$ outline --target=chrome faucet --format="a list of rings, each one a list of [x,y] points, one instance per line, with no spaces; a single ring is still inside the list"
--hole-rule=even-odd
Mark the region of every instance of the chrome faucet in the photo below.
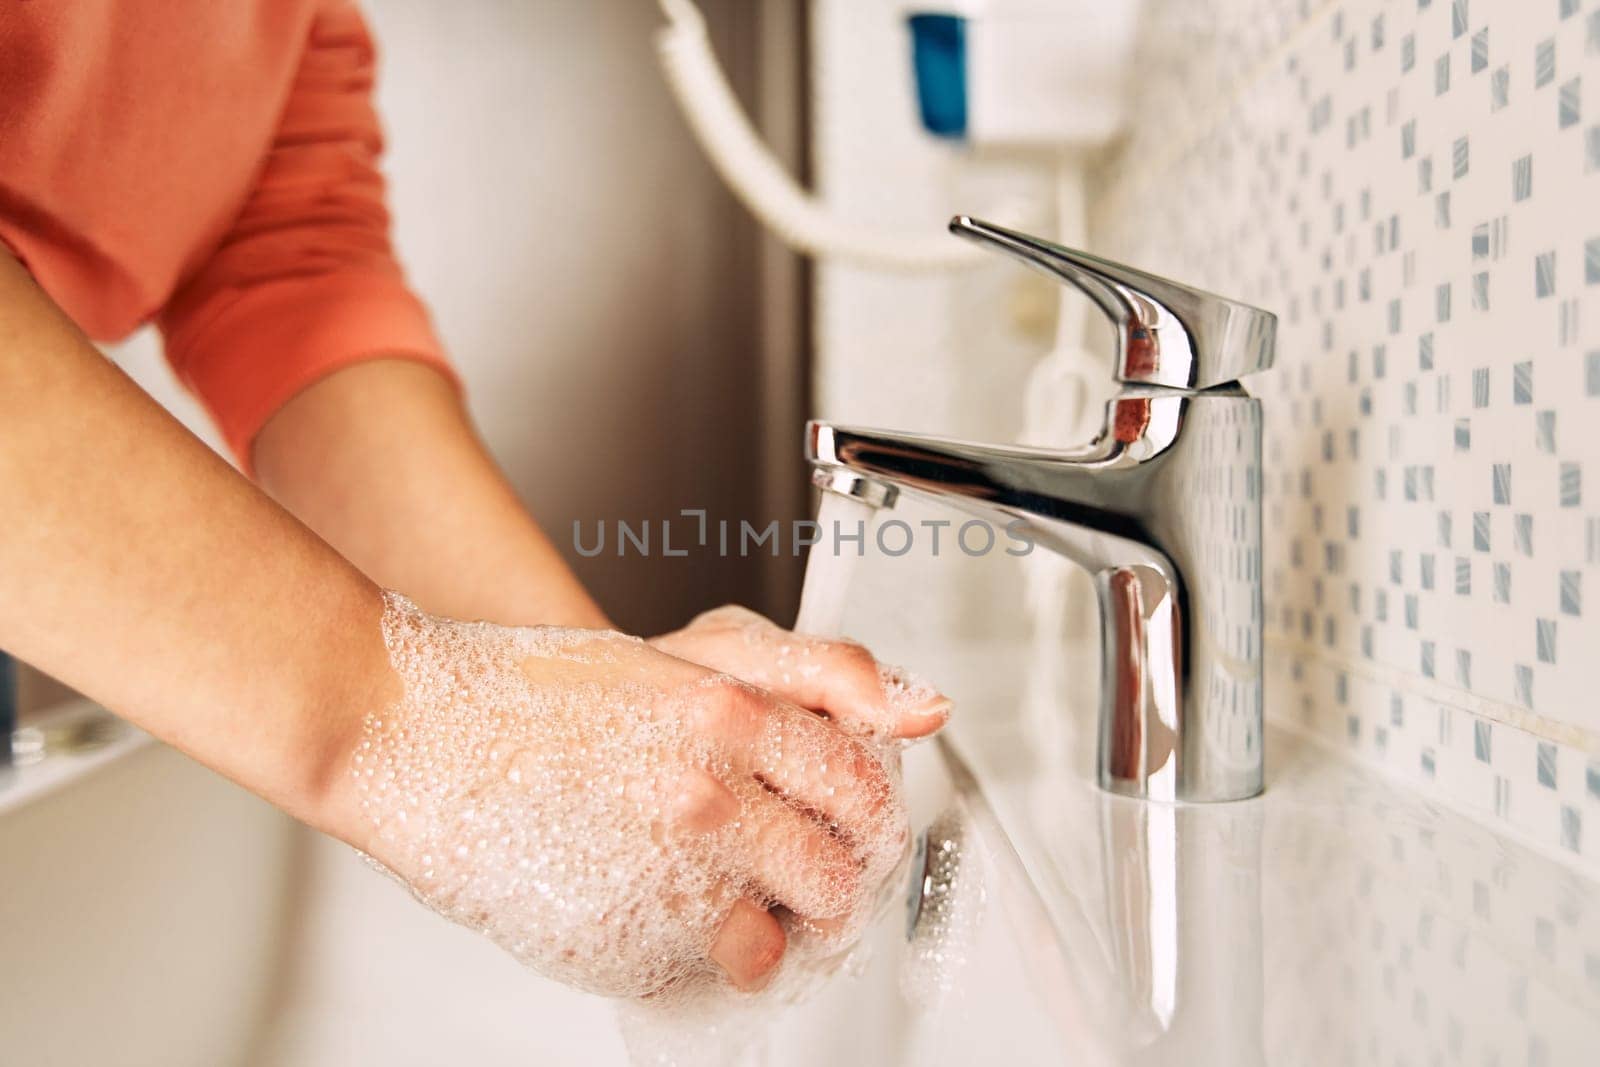
[[[1163,801],[1228,801],[1255,796],[1262,788],[1262,712],[1261,407],[1236,381],[1273,363],[1276,318],[1271,313],[1029,236],[959,215],[949,225],[955,235],[996,248],[1084,292],[1117,326],[1116,393],[1108,402],[1104,427],[1091,443],[1061,450],[985,444],[814,421],[807,425],[806,453],[819,486],[891,505],[899,489],[923,495],[1000,524],[1020,522],[1035,542],[1079,563],[1094,576],[1100,610],[1103,660],[1098,750],[1098,783],[1113,792]]]

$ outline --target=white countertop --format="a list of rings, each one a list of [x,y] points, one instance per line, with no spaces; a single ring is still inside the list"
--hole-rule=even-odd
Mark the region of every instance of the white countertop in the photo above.
[[[952,945],[951,990],[944,997],[908,1005],[903,996],[904,916],[897,907],[874,932],[873,961],[855,978],[842,977],[778,1022],[777,1065],[873,1061],[918,1065],[968,1063],[1003,1054],[1009,1063],[1144,1064],[1592,1063],[1600,1046],[1600,887],[1573,868],[1433,803],[1318,743],[1269,726],[1266,793],[1237,804],[1170,807],[1110,796],[1090,785],[1092,694],[1066,699],[1021,691],[1022,658],[1003,649],[970,647],[939,660],[939,681],[958,701],[950,742],[973,771],[1003,836],[979,818],[987,914],[967,945]],[[473,1063],[520,1063],[539,1051],[586,1049],[587,1062],[621,1062],[604,1005],[539,981],[470,933],[444,925],[338,845],[318,844],[314,877],[297,894],[300,937],[271,1032],[284,1064],[335,1064],[395,1049],[423,1063],[436,1051],[473,1049]],[[130,729],[97,750],[12,769],[0,789],[2,810],[99,768],[148,740]],[[925,827],[953,795],[938,749],[924,745],[907,754],[917,830]],[[53,728],[93,709],[65,708]],[[1088,665],[1066,663],[1062,675],[1081,678]]]
[[[1104,794],[1090,784],[1094,707],[998,692],[1006,658],[993,652],[950,658],[960,702],[951,737],[977,775],[1034,886],[1064,964],[1047,982],[1050,1015],[1071,1020],[1069,1062],[1218,1064],[1281,1063],[1594,1063],[1600,1055],[1600,886],[1572,868],[1433,803],[1314,740],[1268,725],[1265,793],[1252,801],[1222,805],[1162,806]]]

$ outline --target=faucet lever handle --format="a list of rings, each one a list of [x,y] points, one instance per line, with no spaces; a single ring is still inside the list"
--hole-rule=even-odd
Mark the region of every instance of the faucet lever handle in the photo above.
[[[1267,311],[1032,236],[961,215],[952,218],[949,229],[956,236],[993,247],[1084,292],[1117,326],[1119,351],[1114,375],[1120,382],[1196,390],[1232,383],[1245,375],[1270,368],[1274,357],[1276,316]]]

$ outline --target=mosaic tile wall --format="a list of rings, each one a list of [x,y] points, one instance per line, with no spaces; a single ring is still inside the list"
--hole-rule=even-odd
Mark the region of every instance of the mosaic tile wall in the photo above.
[[[1247,384],[1267,405],[1268,653],[1280,663],[1267,714],[1318,733],[1567,858],[1600,871],[1600,0],[1147,0],[1134,133],[1098,177],[1093,217],[1099,251],[1275,310],[1281,316],[1278,366]]]

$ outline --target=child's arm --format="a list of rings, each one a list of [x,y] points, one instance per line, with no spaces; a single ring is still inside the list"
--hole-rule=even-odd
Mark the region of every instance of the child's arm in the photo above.
[[[542,623],[605,628],[606,618],[526,511],[473,430],[456,390],[432,367],[409,360],[376,360],[345,368],[309,386],[277,411],[254,440],[253,463],[260,485],[377,582],[406,593],[435,614],[519,625]]]
[[[96,351],[9,255],[0,251],[0,561],[0,647],[45,670],[311,824],[329,828],[320,808],[331,778],[342,774],[349,738],[367,707],[381,706],[393,684],[379,632],[381,592],[358,570],[209,451]]]

